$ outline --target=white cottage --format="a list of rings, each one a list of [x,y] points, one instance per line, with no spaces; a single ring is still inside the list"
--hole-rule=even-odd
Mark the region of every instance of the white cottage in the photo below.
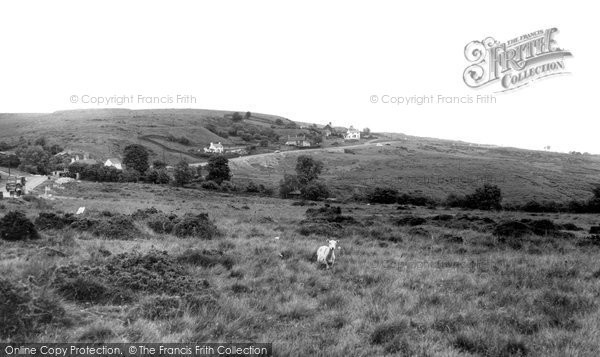
[[[119,170],[122,170],[122,161],[118,158],[110,158],[105,161],[104,166],[110,167],[114,167]]]
[[[223,145],[219,142],[215,144],[216,143],[211,142],[209,148],[204,148],[205,153],[223,153],[224,149]]]
[[[346,140],[360,140],[360,131],[357,129],[353,128],[353,126],[350,126],[347,131],[344,138]]]

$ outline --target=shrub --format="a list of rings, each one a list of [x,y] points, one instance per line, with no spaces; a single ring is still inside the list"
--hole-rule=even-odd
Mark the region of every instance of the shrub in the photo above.
[[[246,187],[245,191],[249,193],[256,193],[260,192],[259,187],[260,186],[256,185],[252,180],[251,183],[250,181]]]
[[[173,231],[174,234],[179,237],[196,237],[209,240],[218,235],[218,230],[214,223],[210,221],[207,212],[195,215],[191,214],[187,214],[174,226]]]
[[[136,210],[133,214],[131,214],[132,219],[137,220],[141,220],[146,219],[152,216],[162,212],[157,209],[154,207],[149,207],[151,208],[140,209]],[[112,214],[108,215],[112,217]]]
[[[206,181],[200,184],[203,189],[212,190],[217,190],[220,188],[219,184],[214,181]]]
[[[168,216],[162,213],[156,214],[150,217],[147,222],[148,227],[152,229],[155,233],[162,234],[169,234],[173,232],[174,227],[178,222],[178,218],[174,215]]]
[[[100,222],[99,220],[90,219],[83,217],[73,217],[76,219],[71,223],[70,227],[76,230],[84,232],[87,231],[93,230]]]
[[[17,211],[9,211],[4,217],[0,219],[0,239],[11,241],[35,239],[39,238],[39,235],[33,223],[26,217],[24,213]]]
[[[103,236],[110,239],[126,239],[124,240],[132,239],[140,233],[131,217],[122,214],[118,214],[100,221],[95,227],[93,233],[98,236]]]
[[[302,198],[307,200],[316,201],[329,197],[329,191],[327,187],[324,183],[315,181],[311,181],[305,185],[300,189],[301,195]]]
[[[552,201],[539,202],[534,200],[531,200],[526,203],[520,207],[520,210],[527,212],[551,213],[560,212],[566,208],[556,202]]]
[[[529,234],[533,233],[530,227],[524,223],[516,221],[508,221],[497,225],[494,229],[493,232],[494,235],[502,237],[513,237],[518,238],[523,236]]]
[[[502,199],[502,194],[500,188],[494,185],[485,184],[484,186],[476,189],[474,193],[462,197],[451,193],[445,200],[445,204],[450,207],[458,207],[470,209],[493,210],[498,210],[502,209],[501,203]]]
[[[162,168],[164,169],[149,169],[147,173],[146,174],[145,181],[149,183],[158,184],[166,184],[170,183],[171,179],[171,178],[166,171],[166,169]]]
[[[232,258],[223,255],[223,252],[219,251],[197,250],[189,250],[177,257],[177,261],[183,263],[205,267],[213,267],[217,265],[221,265],[229,271],[234,266],[235,262]]]
[[[341,207],[337,206],[330,206],[326,205],[319,208],[308,208],[305,214],[307,218],[300,223],[321,222],[336,223],[357,224],[358,222],[351,216],[342,215]]]
[[[396,220],[395,223],[396,225],[405,226],[416,226],[420,225],[425,224],[427,220],[425,218],[413,216],[405,216]]]
[[[228,181],[224,181],[220,184],[219,189],[223,192],[233,192],[237,191],[237,186],[232,183]]]
[[[112,301],[119,300],[127,300],[131,295],[131,291],[139,291],[154,292],[159,291],[171,294],[181,294],[196,291],[201,285],[191,277],[185,268],[166,252],[152,250],[145,254],[137,253],[123,253],[109,258],[104,265],[96,266],[82,266],[72,265],[64,266],[56,270],[53,286],[59,287],[69,283],[74,279],[82,279],[87,282],[94,281],[103,285],[107,288],[107,295]]]
[[[477,189],[473,194],[465,196],[467,208],[472,208],[486,210],[496,210],[501,209],[502,194],[500,189],[498,186],[485,184],[483,187]]]
[[[398,198],[398,192],[396,189],[389,187],[376,187],[367,193],[367,198],[368,202],[373,203],[386,204],[395,203]]]
[[[432,198],[428,197],[418,194],[413,194],[404,193],[399,195],[396,202],[399,204],[404,205],[409,204],[417,206],[436,206],[438,202]]]
[[[20,284],[18,285],[6,279],[0,278],[0,338],[4,339],[17,338],[23,338],[36,332],[38,328],[47,324],[60,322],[64,322],[65,311],[58,301],[48,296],[34,296],[30,288]]]
[[[67,226],[71,225],[76,219],[74,215],[70,214],[64,214],[49,212],[41,212],[38,216],[34,222],[37,229],[41,230],[54,229],[62,229]]]
[[[120,181],[125,182],[134,182],[136,183],[140,180],[141,176],[140,172],[134,169],[126,169],[122,171],[122,175],[120,177]]]

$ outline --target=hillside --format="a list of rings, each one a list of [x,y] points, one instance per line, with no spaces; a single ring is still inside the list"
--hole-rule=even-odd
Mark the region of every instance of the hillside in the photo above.
[[[235,182],[254,181],[276,187],[283,174],[293,172],[297,156],[309,153],[326,163],[322,177],[338,197],[347,198],[359,191],[378,185],[391,185],[403,192],[414,192],[441,199],[452,193],[466,193],[485,183],[496,184],[503,190],[505,202],[520,203],[531,199],[560,201],[589,198],[591,185],[600,181],[600,157],[593,155],[576,155],[469,144],[463,142],[414,137],[401,134],[378,134],[379,140],[364,141],[337,148],[334,143],[342,144],[343,140],[338,138],[325,141],[324,148],[275,153],[277,146],[271,140],[265,154],[237,158],[230,160]],[[90,152],[92,158],[102,159],[120,154],[124,146],[131,143],[141,143],[151,150],[155,158],[165,158],[171,165],[183,157],[192,163],[206,160],[194,154],[213,141],[231,145],[247,143],[237,136],[227,136],[227,129],[235,124],[247,131],[264,129],[284,138],[302,132],[288,119],[266,114],[254,114],[249,118],[237,123],[232,121],[232,112],[207,110],[144,110],[110,109],[54,112],[50,114],[0,114],[0,141],[16,141],[22,136],[29,140],[44,136],[66,148]],[[168,139],[184,137],[190,141],[188,146]]]
[[[377,185],[395,187],[402,192],[422,194],[443,200],[450,193],[466,194],[485,183],[498,185],[502,190],[506,203],[523,203],[533,199],[540,201],[547,200],[563,201],[589,198],[591,185],[600,182],[600,157],[593,155],[576,155],[505,148],[475,146],[433,139],[406,137],[402,140],[387,141],[379,139],[386,144],[368,143],[348,149],[341,148],[337,149],[331,148],[317,151],[293,152],[237,158],[232,160],[233,171],[237,178],[250,179],[276,185],[285,173],[293,173],[297,156],[304,153],[314,155],[326,164],[322,177],[338,196],[346,198]]]
[[[187,109],[141,110],[117,109],[102,109],[100,110],[84,110],[62,111],[46,114],[0,114],[0,141],[11,142],[22,136],[26,139],[34,139],[43,136],[69,149],[89,152],[93,158],[102,159],[119,155],[125,146],[132,143],[140,143],[148,147],[158,157],[164,157],[169,161],[178,160],[183,157],[193,162],[199,159],[189,152],[200,150],[211,142],[221,142],[225,144],[243,143],[242,139],[219,136],[206,128],[211,126],[220,131],[224,131],[233,124],[232,112],[223,111]],[[283,125],[292,123],[290,120],[272,115],[254,114],[251,118],[243,121],[242,127],[257,130],[268,128],[280,119]],[[177,138],[184,137],[190,141],[189,146],[166,140],[170,136]],[[289,131],[281,127],[281,135]]]

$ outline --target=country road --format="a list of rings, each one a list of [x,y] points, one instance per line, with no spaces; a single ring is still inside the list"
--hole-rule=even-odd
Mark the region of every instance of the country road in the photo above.
[[[284,156],[288,154],[301,153],[316,152],[320,151],[335,152],[343,152],[344,149],[349,149],[362,147],[370,145],[380,139],[373,139],[361,144],[342,146],[330,147],[307,149],[300,149],[294,150],[282,151],[278,153],[274,152],[261,154],[242,156],[234,158],[229,159],[229,162],[234,164],[250,164],[248,162],[263,159],[267,159],[274,156]],[[207,165],[205,163],[193,163],[189,165],[194,167]],[[387,141],[383,142],[377,142],[383,144],[394,142],[395,141]]]
[[[26,188],[25,192],[28,193],[47,180],[47,176],[43,175],[30,175],[26,177]],[[9,193],[6,190],[6,178],[8,177],[8,173],[0,170],[0,174],[2,177],[2,187],[0,187],[1,193],[2,191],[5,197],[9,197]]]

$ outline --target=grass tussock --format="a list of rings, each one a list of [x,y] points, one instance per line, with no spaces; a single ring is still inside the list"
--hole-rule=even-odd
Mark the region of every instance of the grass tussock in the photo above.
[[[35,292],[32,287],[21,283],[15,283],[6,279],[0,279],[0,338],[5,339],[22,339],[29,338],[46,326],[51,325],[61,326],[67,324],[66,312],[60,301],[53,295],[41,292]]]

